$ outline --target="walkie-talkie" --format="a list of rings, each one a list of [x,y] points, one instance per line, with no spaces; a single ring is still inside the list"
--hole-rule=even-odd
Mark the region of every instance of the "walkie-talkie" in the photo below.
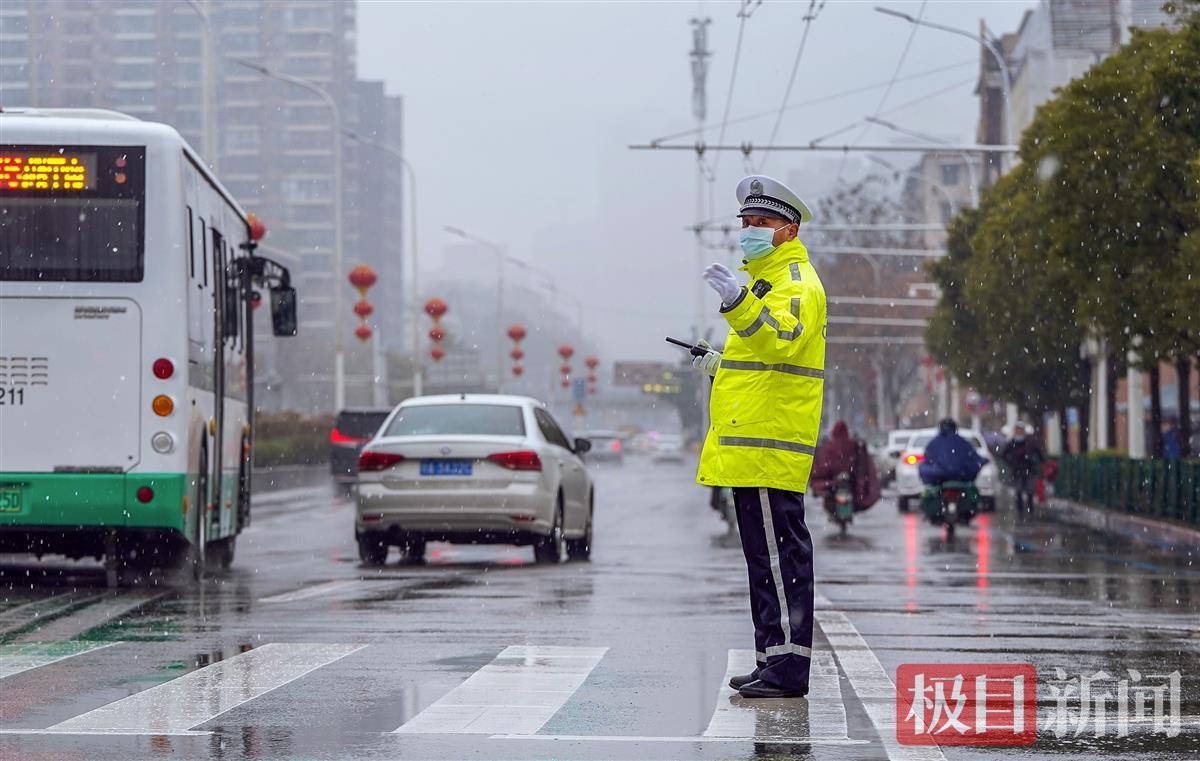
[[[710,349],[693,345],[670,337],[665,337],[667,342],[682,348],[688,349],[691,355],[697,357],[704,356],[709,353]]]

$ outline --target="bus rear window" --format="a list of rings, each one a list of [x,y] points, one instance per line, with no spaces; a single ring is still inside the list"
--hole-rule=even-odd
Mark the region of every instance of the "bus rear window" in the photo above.
[[[145,148],[141,146],[116,147],[108,146],[0,145],[0,281],[77,281],[134,282],[142,280],[144,268],[144,236]]]

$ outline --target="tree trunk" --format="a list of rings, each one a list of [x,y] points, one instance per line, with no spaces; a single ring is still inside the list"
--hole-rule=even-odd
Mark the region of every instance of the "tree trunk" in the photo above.
[[[1176,367],[1178,378],[1178,392],[1179,426],[1181,445],[1181,454],[1183,458],[1188,458],[1192,455],[1190,443],[1192,432],[1190,409],[1191,362],[1189,357],[1183,356],[1177,360]]]
[[[1063,453],[1070,453],[1069,429],[1070,431],[1068,409],[1065,405],[1059,412],[1059,418],[1058,422],[1059,426]]]
[[[1162,430],[1162,413],[1160,379],[1160,370],[1157,361],[1149,368],[1150,394],[1150,400],[1151,404],[1149,425],[1150,451],[1152,458],[1161,459],[1163,453]]]
[[[1079,454],[1086,454],[1089,448],[1090,419],[1091,409],[1091,387],[1092,365],[1091,360],[1082,360],[1081,365],[1081,372],[1083,380],[1083,391],[1082,400],[1079,405],[1079,433],[1079,437],[1077,450]]]
[[[1116,448],[1117,411],[1116,394],[1119,368],[1116,355],[1109,355],[1106,365],[1107,371],[1105,380],[1106,386],[1106,406],[1105,415],[1108,422],[1107,429],[1107,440],[1103,443],[1103,447],[1111,450]]]

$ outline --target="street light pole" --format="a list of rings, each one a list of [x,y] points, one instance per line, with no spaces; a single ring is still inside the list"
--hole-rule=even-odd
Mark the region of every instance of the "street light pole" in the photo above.
[[[493,252],[497,257],[497,288],[496,311],[496,330],[502,330],[503,322],[503,306],[504,284],[503,278],[504,262],[507,257],[503,250],[499,245],[455,227],[446,225],[442,228],[453,235],[469,241],[481,244]],[[496,350],[497,393],[503,393],[504,371],[503,353],[497,343]]]
[[[343,333],[344,321],[342,298],[343,252],[343,180],[342,157],[342,119],[340,109],[332,95],[318,84],[301,78],[275,72],[262,65],[239,58],[230,58],[237,64],[255,71],[265,77],[297,86],[318,96],[330,110],[333,122],[334,154],[334,271],[335,367],[335,412],[345,408],[345,359]]]
[[[866,117],[866,121],[896,132],[929,140],[936,144],[945,144],[945,142],[933,136],[901,127],[889,121],[873,117]],[[972,159],[966,152],[956,151],[966,165],[969,178],[972,200],[972,205],[977,207],[979,203],[979,188],[978,179]],[[950,202],[951,208],[955,211],[956,204]]]
[[[213,52],[213,32],[208,0],[203,0],[203,6],[200,0],[185,0],[200,18],[204,29],[202,40],[202,92],[203,130],[203,153],[214,173],[218,168],[218,149],[216,137],[215,80],[215,70]]]
[[[423,371],[420,349],[420,325],[421,305],[419,301],[418,279],[419,275],[418,257],[417,210],[417,181],[414,169],[400,150],[379,141],[364,137],[347,129],[344,134],[351,139],[374,148],[398,161],[403,171],[407,171],[410,181],[410,270],[410,308],[411,312],[410,329],[413,355],[412,364],[412,396],[421,396],[423,391]]]
[[[919,19],[905,13],[877,6],[875,10],[883,14],[900,18],[912,24],[938,30],[965,37],[983,45],[996,62],[1000,70],[1003,95],[1005,103],[1005,141],[1008,146],[1013,146],[1012,131],[1013,125],[1011,95],[1011,76],[1006,61],[994,44],[986,35],[973,33],[965,30]],[[1002,169],[1007,170],[1009,159],[1008,153],[1002,153]]]

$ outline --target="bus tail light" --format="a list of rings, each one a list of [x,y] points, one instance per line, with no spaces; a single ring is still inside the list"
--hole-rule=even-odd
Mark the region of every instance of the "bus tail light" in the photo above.
[[[174,402],[168,395],[159,395],[154,398],[152,402],[152,408],[156,415],[163,417],[170,415],[173,411],[174,407]]]
[[[136,497],[138,501],[144,504],[151,502],[154,498],[154,492],[152,488],[148,486],[142,486],[136,490]]]
[[[173,364],[168,358],[160,358],[155,360],[152,366],[152,370],[155,377],[161,380],[167,380],[173,376],[175,369]]]
[[[167,454],[173,451],[174,447],[174,440],[170,433],[160,431],[154,434],[151,440],[151,444],[154,451],[160,454]]]
[[[358,462],[358,471],[365,472],[382,471],[404,461],[404,456],[400,454],[369,450],[361,453]]]

